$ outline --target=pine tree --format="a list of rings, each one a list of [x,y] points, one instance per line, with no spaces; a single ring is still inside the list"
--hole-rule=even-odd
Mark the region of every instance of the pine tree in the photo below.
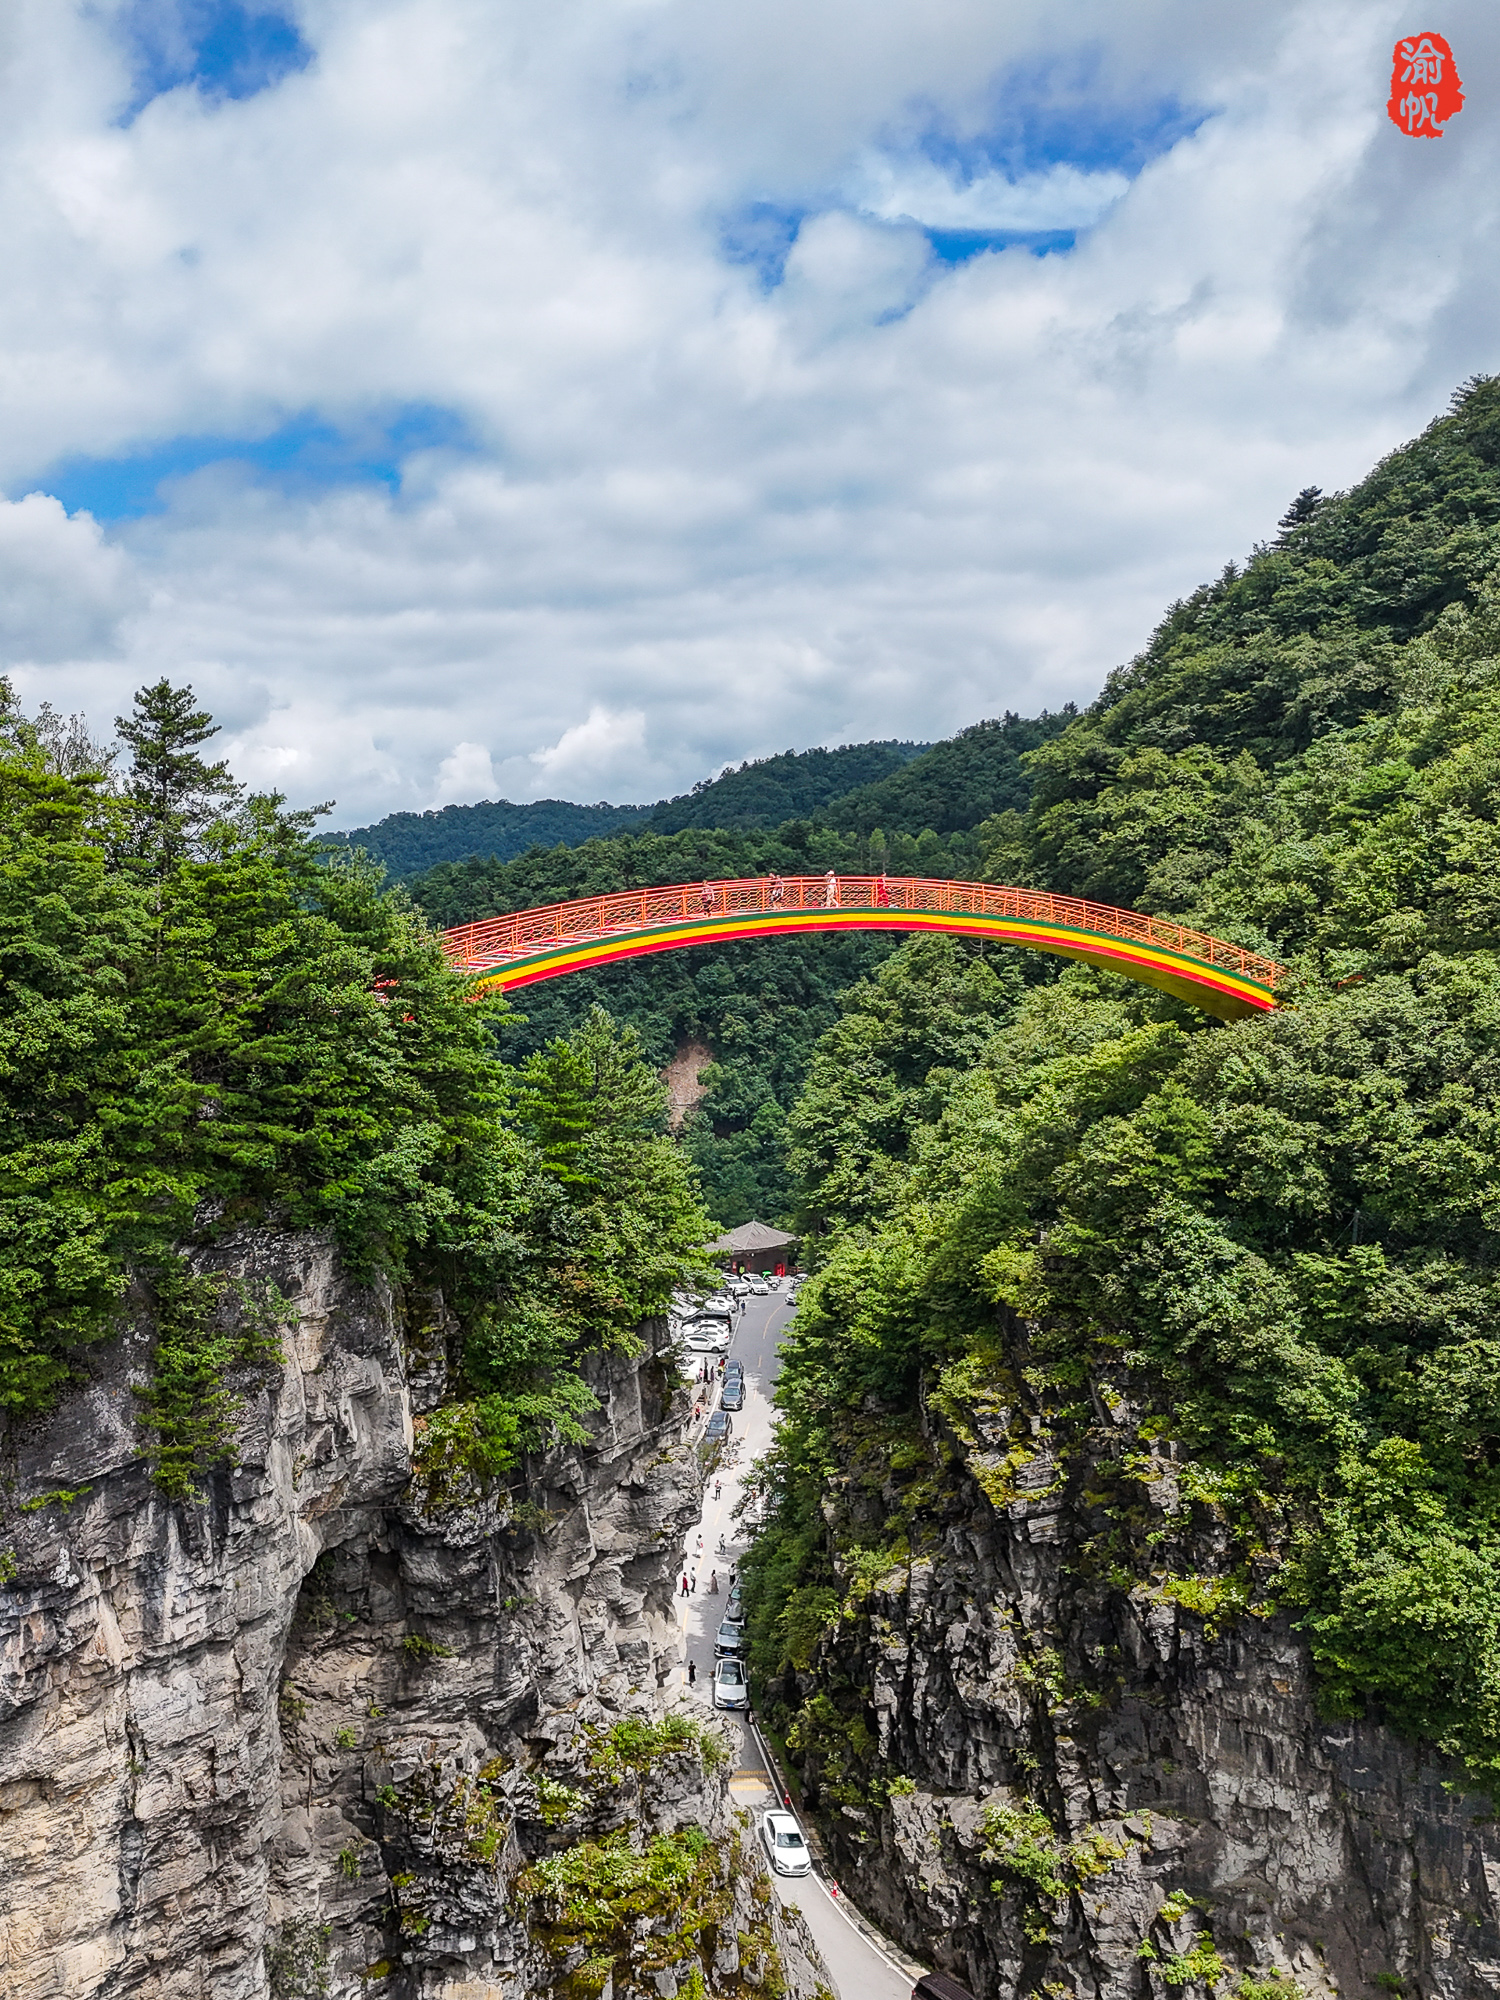
[[[1278,526],[1282,532],[1279,541],[1284,543],[1296,529],[1310,521],[1318,511],[1323,501],[1322,489],[1316,486],[1310,486],[1301,490],[1279,521]]]
[[[196,709],[192,688],[174,688],[165,678],[135,694],[133,718],[116,717],[116,726],[133,759],[126,789],[132,824],[129,850],[155,877],[163,876],[179,862],[201,851],[203,834],[243,793],[224,762],[208,765],[195,749],[219,731],[210,714]]]

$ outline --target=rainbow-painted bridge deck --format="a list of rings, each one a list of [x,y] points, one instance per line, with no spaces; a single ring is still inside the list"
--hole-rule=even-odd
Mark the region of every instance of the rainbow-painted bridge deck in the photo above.
[[[1273,1010],[1282,967],[1245,949],[1162,918],[1040,891],[970,882],[854,875],[817,875],[714,881],[635,890],[553,904],[454,928],[443,936],[452,963],[505,990],[659,951],[819,931],[848,930],[935,931],[977,937],[1090,962],[1169,993],[1224,1019]]]

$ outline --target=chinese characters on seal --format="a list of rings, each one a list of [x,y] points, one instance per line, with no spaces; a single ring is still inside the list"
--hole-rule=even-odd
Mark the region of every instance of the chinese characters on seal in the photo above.
[[[1441,137],[1446,121],[1461,110],[1465,99],[1451,49],[1443,36],[1431,31],[1399,39],[1394,48],[1391,92],[1387,105],[1388,115],[1408,137]]]

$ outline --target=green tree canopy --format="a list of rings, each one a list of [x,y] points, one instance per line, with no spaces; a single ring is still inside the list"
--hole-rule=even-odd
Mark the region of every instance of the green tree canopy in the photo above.
[[[954,1414],[1027,1384],[1058,1419],[1057,1450],[1089,1428],[1085,1386],[1130,1375],[1197,1482],[1242,1552],[1273,1565],[1267,1598],[1292,1610],[1307,1635],[1330,1711],[1355,1714],[1373,1700],[1398,1727],[1464,1758],[1481,1783],[1500,1791],[1500,915],[1500,382],[1466,384],[1449,413],[1347,495],[1299,494],[1277,542],[1170,612],[1143,655],[1066,731],[1030,754],[1037,788],[1029,810],[996,815],[983,830],[986,873],[1165,911],[1277,955],[1291,967],[1280,1011],[1227,1025],[1083,967],[954,1016],[954,990],[908,944],[822,1040],[791,1122],[808,1208],[825,1230],[823,1268],[803,1303],[782,1378],[783,1430],[771,1464],[776,1524],[754,1561],[758,1660],[773,1667],[814,1613],[826,1620],[831,1567],[814,1468],[840,1464],[923,1394]]]
[[[183,1255],[248,1222],[331,1233],[355,1268],[441,1286],[461,1316],[475,1374],[528,1402],[512,1438],[544,1435],[549,1395],[573,1411],[586,1405],[578,1363],[663,1304],[709,1229],[680,1152],[647,1129],[659,1118],[659,1090],[631,1040],[600,1018],[543,1058],[561,1076],[594,1075],[596,1086],[571,1109],[572,1166],[531,1120],[541,1075],[518,1079],[497,1055],[494,1025],[506,1010],[451,970],[421,915],[361,857],[330,857],[311,838],[312,817],[241,789],[195,750],[213,731],[189,692],[160,684],[143,692],[124,731],[133,761],[117,791],[98,767],[61,769],[54,743],[0,690],[0,1406],[21,1413],[47,1405],[78,1372],[89,1345],[115,1336],[127,1315],[149,1308],[159,1332],[149,1407],[177,1491],[225,1446],[228,1405],[211,1381],[266,1349],[252,1311],[241,1340],[227,1299],[183,1278]],[[544,1361],[507,1349],[506,1334],[538,1301],[554,1317]]]

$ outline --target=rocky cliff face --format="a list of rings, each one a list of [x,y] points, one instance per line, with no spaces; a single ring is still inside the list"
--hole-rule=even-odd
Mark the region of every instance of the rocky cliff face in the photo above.
[[[598,1364],[594,1385],[603,1405],[591,1443],[532,1464],[527,1490],[428,1512],[411,1486],[412,1421],[442,1396],[445,1346],[441,1304],[351,1282],[328,1243],[267,1233],[240,1238],[216,1259],[238,1276],[272,1282],[296,1307],[284,1366],[245,1387],[238,1465],[214,1475],[201,1505],[168,1503],[143,1468],[132,1382],[145,1374],[147,1335],[98,1352],[91,1381],[50,1418],[5,1435],[0,1632],[0,1988],[7,2000],[372,1995],[531,2000],[560,1991],[728,1994],[783,1980],[800,1995],[817,1983],[805,1938],[788,1930],[728,1802],[723,1744],[709,1717],[666,1693],[679,1648],[671,1597],[677,1547],[700,1502],[687,1399],[656,1355]],[[578,1877],[604,1881],[602,1909],[579,1913]]]
[[[1451,2000],[1500,1991],[1500,1833],[1452,1766],[1397,1738],[1374,1717],[1336,1723],[1320,1718],[1307,1651],[1284,1615],[1266,1615],[1275,1533],[1256,1552],[1154,1437],[1127,1373],[1065,1394],[1027,1386],[1024,1336],[1017,1335],[1016,1366],[905,1423],[867,1413],[849,1420],[843,1472],[825,1508],[844,1608],[785,1691],[800,1713],[790,1732],[847,1891],[909,1949],[935,1958],[988,2000],[1035,1993],[1126,2000],[1126,1996],[1232,1994],[1247,2000],[1385,1993]]]

